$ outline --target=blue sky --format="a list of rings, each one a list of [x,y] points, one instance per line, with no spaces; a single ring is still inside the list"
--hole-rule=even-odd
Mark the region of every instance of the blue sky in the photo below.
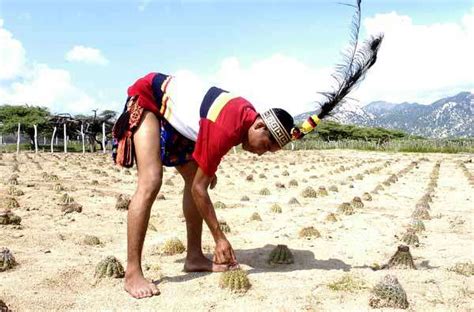
[[[222,75],[224,66],[227,75],[232,75],[232,69],[237,70],[240,78],[249,81],[256,75],[260,80],[254,83],[255,89],[266,89],[258,83],[266,79],[264,73],[256,72],[270,66],[281,66],[300,78],[311,72],[306,80],[314,80],[314,94],[330,84],[319,80],[341,59],[340,52],[349,41],[349,27],[353,12],[351,8],[330,0],[316,1],[138,1],[0,0],[0,29],[10,34],[9,39],[20,43],[23,51],[20,67],[12,74],[0,79],[0,102],[22,102],[41,101],[32,96],[18,94],[22,90],[37,90],[29,85],[37,83],[46,94],[48,82],[37,82],[46,67],[49,71],[51,84],[61,76],[69,79],[63,90],[59,90],[58,84],[51,86],[51,94],[62,93],[54,99],[45,95],[43,104],[57,110],[86,110],[93,107],[119,109],[127,88],[134,80],[151,71],[170,73],[183,70],[207,82],[225,83],[244,93],[248,93],[260,102],[279,102],[268,94],[259,98],[257,90],[247,90],[252,86],[240,87],[246,83]],[[458,25],[464,41],[472,35],[471,25],[463,22],[473,14],[474,1],[392,1],[366,0],[362,2],[364,21],[371,18],[374,24],[362,28],[363,37],[373,29],[382,28],[391,23],[396,26],[397,18],[409,17],[407,32],[425,27],[446,26],[438,31],[449,37],[451,26]],[[462,78],[456,86],[441,83],[434,91],[424,86],[417,92],[407,93],[406,98],[361,90],[362,100],[403,100],[428,102],[438,96],[449,94],[464,89],[474,89],[472,82]],[[84,57],[68,58],[68,52],[78,46],[94,49],[102,60]],[[297,100],[301,109],[308,107],[310,99],[306,96]],[[393,59],[392,48],[391,63],[405,61]],[[403,37],[394,31],[393,38]],[[261,93],[270,94],[273,90],[265,90]],[[300,74],[295,68],[301,68],[304,73]],[[70,90],[70,96],[65,95],[65,90]],[[401,48],[401,43],[391,45]],[[71,97],[82,98],[76,102]]]

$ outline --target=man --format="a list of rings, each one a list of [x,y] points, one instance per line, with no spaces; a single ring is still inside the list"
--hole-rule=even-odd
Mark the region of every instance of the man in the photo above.
[[[217,182],[216,171],[223,156],[234,146],[241,144],[244,150],[260,155],[278,150],[291,140],[291,131],[294,126],[293,118],[285,111],[280,109],[272,109],[262,114],[258,114],[250,102],[221,89],[213,87],[209,89],[191,90],[185,77],[174,77],[158,73],[151,73],[136,81],[128,90],[128,98],[126,108],[114,127],[113,134],[118,145],[114,158],[119,165],[131,167],[136,159],[138,174],[138,185],[129,205],[127,232],[128,253],[125,280],[125,290],[137,299],[160,294],[155,284],[145,279],[141,267],[141,254],[152,205],[161,187],[163,166],[175,166],[183,178],[185,183],[183,194],[183,210],[186,221],[187,235],[187,252],[184,268],[187,272],[207,271],[221,272],[238,266],[234,250],[219,226],[213,205],[208,193],[208,188],[213,188]],[[201,247],[202,223],[204,219],[215,241],[215,249],[213,262],[204,256]]]

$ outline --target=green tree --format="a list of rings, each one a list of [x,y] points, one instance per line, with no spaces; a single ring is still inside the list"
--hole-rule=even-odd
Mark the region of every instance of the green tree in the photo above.
[[[0,133],[7,134],[16,133],[19,122],[21,125],[21,131],[25,133],[29,136],[31,144],[34,145],[34,125],[37,125],[38,132],[44,131],[48,131],[52,128],[49,122],[50,113],[48,109],[44,107],[24,105],[23,106],[3,105],[0,108]]]

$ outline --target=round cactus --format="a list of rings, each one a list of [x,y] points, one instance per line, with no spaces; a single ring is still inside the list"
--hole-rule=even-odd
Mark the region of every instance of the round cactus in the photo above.
[[[302,193],[301,192],[302,197],[307,198],[316,198],[317,196],[317,192],[311,187],[309,186],[305,188]]]
[[[299,201],[294,197],[293,197],[289,200],[288,204],[294,206],[299,206],[301,205]]]
[[[120,278],[124,277],[125,273],[124,269],[122,265],[118,259],[113,256],[109,256],[104,259],[105,260],[100,261],[96,267],[95,273],[95,277],[98,278],[111,277],[116,278]]]
[[[300,230],[299,235],[300,238],[310,239],[314,238],[318,238],[322,236],[321,235],[319,231],[312,226],[308,227],[306,227]]]
[[[3,248],[1,249],[0,250],[0,272],[2,272],[13,268],[17,263],[13,255],[9,249],[7,248]]]
[[[19,184],[18,179],[18,175],[12,175],[8,180],[8,184],[11,185],[17,185]]]
[[[351,215],[355,213],[353,206],[349,203],[347,202],[343,202],[345,203],[340,204],[338,208],[338,212],[343,214],[346,215]]]
[[[395,276],[391,275],[387,275],[377,284],[376,284],[372,291],[372,295],[369,300],[369,305],[373,308],[393,308],[404,309],[408,308],[409,304],[407,298],[406,292],[402,287]]]
[[[248,175],[247,174],[246,181],[250,182],[254,182],[254,178],[252,174]]]
[[[119,194],[117,197],[115,208],[118,210],[127,210],[131,200],[129,196],[124,194]]]
[[[281,206],[276,203],[272,205],[270,209],[271,212],[274,213],[282,213],[282,209]]]
[[[289,181],[289,186],[292,187],[297,187],[298,185],[298,181],[294,179],[293,179]]]
[[[415,231],[415,233],[419,233],[425,231],[425,226],[422,220],[414,219],[410,222],[409,227]]]
[[[86,245],[94,246],[99,245],[101,245],[101,242],[97,236],[89,235],[85,235],[84,240],[83,238],[83,243]]]
[[[251,286],[251,285],[246,272],[240,269],[235,270],[230,270],[222,273],[219,283],[219,287],[228,289],[233,292],[242,293],[246,292]]]
[[[241,197],[240,201],[248,201],[251,199],[247,196],[245,195]]]
[[[362,199],[366,201],[372,201],[372,197],[370,193],[366,192],[362,195]]]
[[[167,240],[164,244],[161,250],[162,253],[166,255],[173,255],[182,253],[185,251],[185,247],[183,243],[177,238],[174,238]]]
[[[24,195],[24,192],[23,191],[19,189],[14,186],[10,186],[8,189],[8,195],[13,196],[20,196]]]
[[[19,225],[21,222],[21,217],[18,216],[13,213],[9,210],[5,210],[7,211],[0,211],[0,225],[10,225],[8,224]]]
[[[326,217],[325,218],[326,221],[333,222],[337,222],[337,218],[335,214],[333,213],[328,213]]]
[[[264,188],[260,190],[259,193],[261,195],[267,196],[272,194],[271,193],[269,189],[268,188]]]
[[[357,196],[353,198],[351,202],[352,207],[353,207],[357,209],[363,208],[364,206],[364,205],[360,197]]]
[[[19,208],[20,206],[17,200],[13,197],[7,197],[5,200],[6,204],[5,205],[7,209],[10,209]]]
[[[431,218],[427,209],[421,207],[417,207],[412,214],[412,217],[417,219],[424,220],[430,220]]]
[[[389,268],[389,269],[393,268],[404,269],[416,269],[413,259],[408,246],[404,245],[400,245],[397,250],[395,254],[392,256],[387,265],[384,266],[384,268]]]
[[[294,263],[294,260],[293,255],[290,250],[286,245],[277,245],[271,252],[267,261],[267,263],[271,265],[284,264],[290,264]]]
[[[227,208],[226,204],[221,201],[215,201],[213,205],[215,209],[222,209]]]
[[[255,212],[251,215],[250,220],[253,221],[262,221],[262,219],[260,215],[256,212]]]
[[[70,204],[74,202],[73,196],[72,198],[68,193],[65,193],[60,197],[59,202],[60,200],[60,204]]]
[[[322,196],[320,197],[327,196],[328,196],[328,192],[324,186],[320,186],[318,189],[317,194],[317,196]]]
[[[332,185],[329,187],[329,191],[334,192],[338,192],[338,187],[336,185]]]
[[[410,246],[419,246],[419,239],[418,237],[413,229],[408,229],[407,232],[402,235],[401,240],[401,241]]]
[[[219,228],[220,228],[222,232],[226,233],[230,233],[231,231],[230,227],[227,223],[226,221],[220,220],[219,222],[218,220]]]
[[[468,261],[469,262],[460,262],[456,263],[453,267],[449,268],[449,271],[452,271],[465,276],[473,276],[474,274],[474,265],[472,262]]]

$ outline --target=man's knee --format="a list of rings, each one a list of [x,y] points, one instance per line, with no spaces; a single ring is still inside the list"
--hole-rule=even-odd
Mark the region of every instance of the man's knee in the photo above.
[[[149,196],[156,196],[160,189],[162,184],[162,171],[160,168],[159,170],[147,171],[144,175],[144,176],[139,177],[138,191],[143,195],[148,197]]]

